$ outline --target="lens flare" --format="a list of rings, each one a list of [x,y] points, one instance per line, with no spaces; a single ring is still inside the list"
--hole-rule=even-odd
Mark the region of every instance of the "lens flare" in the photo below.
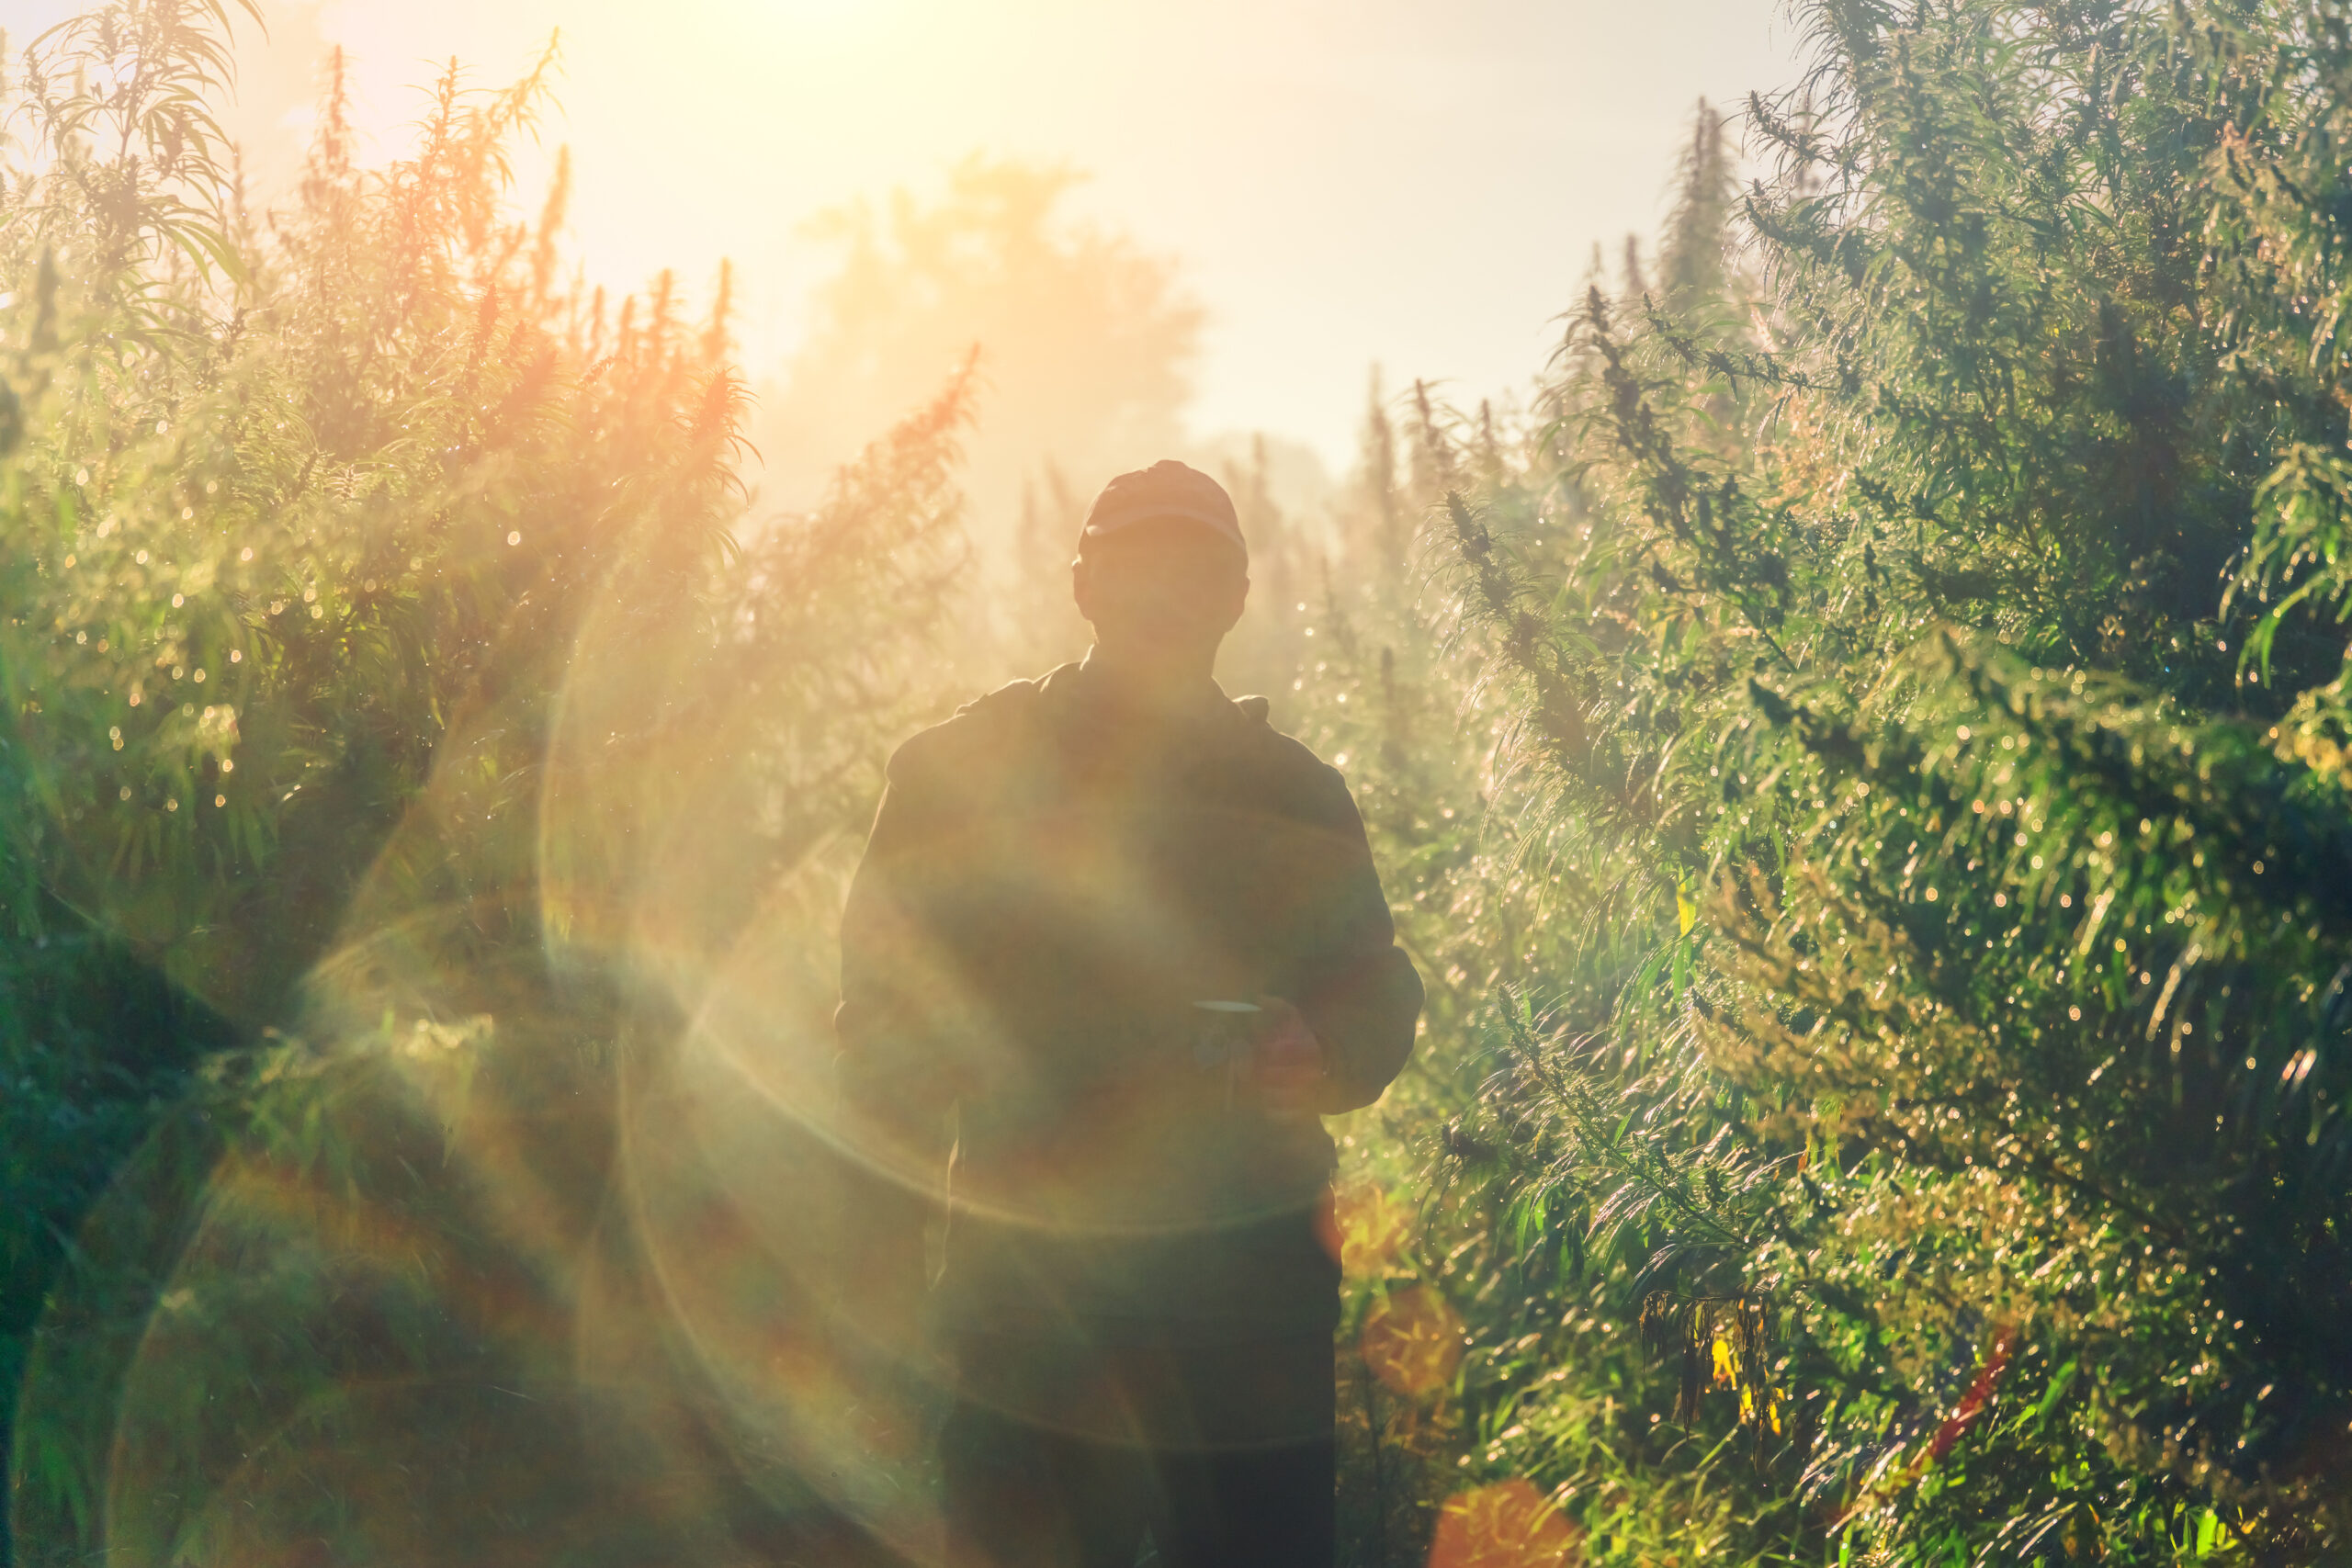
[[[1359,1345],[1366,1364],[1381,1382],[1396,1392],[1416,1400],[1438,1394],[1451,1384],[1463,1357],[1464,1327],[1460,1315],[1438,1291],[1428,1286],[1411,1286],[1375,1303],[1366,1316]]]
[[[1441,1508],[1430,1558],[1430,1568],[1569,1568],[1582,1561],[1582,1529],[1560,1512],[1529,1480],[1515,1478],[1454,1495]]]

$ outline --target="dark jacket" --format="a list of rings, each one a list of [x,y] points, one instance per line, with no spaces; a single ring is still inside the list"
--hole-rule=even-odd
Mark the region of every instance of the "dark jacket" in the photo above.
[[[901,746],[844,916],[839,1038],[842,1135],[850,1150],[910,1194],[936,1196],[949,1137],[954,1138],[953,1211],[939,1294],[950,1327],[1010,1332],[1075,1330],[1102,1338],[1144,1324],[1226,1338],[1326,1324],[1336,1311],[1335,1274],[1307,1223],[1332,1170],[1332,1143],[1313,1117],[1281,1121],[1252,1102],[1204,1000],[1283,997],[1300,1009],[1326,1050],[1330,1113],[1374,1101],[1409,1055],[1423,991],[1399,948],[1358,815],[1340,774],[1266,724],[1264,701],[1206,694],[1197,713],[1149,722],[1117,709],[1086,665],[1072,665],[993,693]],[[903,1256],[913,1209],[884,1200],[854,1244]]]

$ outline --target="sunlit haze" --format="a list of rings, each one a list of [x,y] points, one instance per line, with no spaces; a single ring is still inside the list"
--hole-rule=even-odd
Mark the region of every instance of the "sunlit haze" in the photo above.
[[[239,130],[265,176],[291,159],[324,44],[350,51],[359,119],[387,154],[421,106],[414,86],[454,54],[489,83],[520,73],[556,28],[561,30],[560,108],[545,128],[545,152],[568,142],[575,157],[574,237],[593,277],[631,288],[666,265],[701,292],[723,255],[738,264],[745,354],[754,381],[772,372],[800,334],[808,296],[833,253],[797,232],[813,211],[902,186],[933,194],[950,165],[973,152],[1076,167],[1091,175],[1070,207],[1176,260],[1207,313],[1189,423],[1196,435],[1261,428],[1306,441],[1336,469],[1347,459],[1369,368],[1447,381],[1466,399],[1518,389],[1540,367],[1593,244],[1654,230],[1691,107],[1702,95],[1728,107],[1793,75],[1797,30],[1773,0],[1667,0],[1649,6],[1484,0],[1454,5],[1223,0],[1155,7],[1092,0],[997,0],[957,6],[908,0],[331,0],[271,6],[272,41],[246,48]],[[67,0],[4,0],[15,33],[66,12]],[[519,201],[535,202],[545,160],[518,168]]]

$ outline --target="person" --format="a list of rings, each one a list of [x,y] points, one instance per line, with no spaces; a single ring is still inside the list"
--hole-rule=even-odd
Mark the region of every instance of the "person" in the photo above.
[[[1340,774],[1269,725],[1263,698],[1227,699],[1211,671],[1248,598],[1248,552],[1230,498],[1208,475],[1169,460],[1111,480],[1086,515],[1071,584],[1095,640],[1083,660],[986,695],[899,748],[843,915],[838,1035],[842,1139],[871,1176],[843,1252],[846,1300],[860,1330],[887,1342],[933,1336],[955,1392],[937,1442],[948,1562],[956,1568],[1132,1568],[1148,1533],[1166,1568],[1329,1564],[1334,1551],[1334,1353],[1340,1272],[1329,1207],[1334,1145],[1317,1118],[1372,1103],[1408,1059],[1423,998],[1422,983],[1398,945],[1356,807]]]

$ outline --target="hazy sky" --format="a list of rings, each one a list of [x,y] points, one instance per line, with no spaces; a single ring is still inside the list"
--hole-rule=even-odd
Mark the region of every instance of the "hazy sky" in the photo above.
[[[575,154],[575,236],[594,276],[628,287],[669,265],[702,291],[722,254],[736,259],[747,295],[744,336],[755,379],[781,361],[828,253],[795,232],[812,210],[901,184],[933,191],[945,166],[973,150],[1074,164],[1093,174],[1076,208],[1180,258],[1210,315],[1193,419],[1197,434],[1259,426],[1309,440],[1337,467],[1349,453],[1369,366],[1450,381],[1463,399],[1519,387],[1542,365],[1594,243],[1653,230],[1690,107],[1702,94],[1728,106],[1793,75],[1797,36],[1779,0],[272,0],[272,46],[247,50],[242,135],[292,141],[322,39],[353,51],[363,123],[388,138],[418,112],[413,85],[455,53],[490,82],[514,74],[558,26],[562,28],[561,110],[546,131]],[[13,45],[74,6],[62,0],[0,0]],[[526,166],[524,200],[535,206],[543,165]]]

